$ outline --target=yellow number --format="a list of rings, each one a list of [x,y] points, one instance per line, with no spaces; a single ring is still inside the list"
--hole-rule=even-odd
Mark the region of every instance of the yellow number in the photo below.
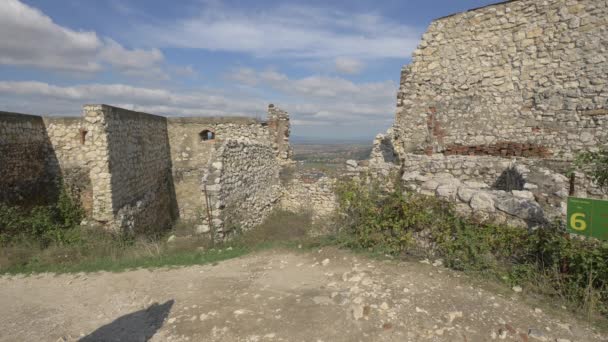
[[[575,230],[582,231],[586,230],[587,226],[587,224],[585,220],[584,219],[586,215],[583,213],[575,213],[571,215],[570,222],[570,226]]]

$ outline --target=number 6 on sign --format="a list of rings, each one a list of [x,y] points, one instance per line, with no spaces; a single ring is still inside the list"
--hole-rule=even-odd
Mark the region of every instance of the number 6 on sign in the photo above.
[[[578,231],[582,231],[586,230],[587,226],[587,224],[585,220],[586,215],[583,213],[573,213],[570,218],[570,227]]]

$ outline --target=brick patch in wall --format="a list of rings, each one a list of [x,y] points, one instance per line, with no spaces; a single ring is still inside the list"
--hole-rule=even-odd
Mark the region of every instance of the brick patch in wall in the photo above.
[[[462,155],[485,156],[516,157],[530,157],[545,158],[550,156],[553,154],[546,147],[538,145],[526,143],[508,142],[499,142],[499,143],[488,145],[479,145],[467,146],[454,144],[446,146],[444,153],[446,155]]]

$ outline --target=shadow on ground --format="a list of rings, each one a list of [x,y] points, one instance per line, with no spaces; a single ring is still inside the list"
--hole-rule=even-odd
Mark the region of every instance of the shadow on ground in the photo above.
[[[80,342],[123,341],[147,341],[161,328],[171,309],[175,300],[170,300],[162,304],[155,303],[146,309],[138,311],[122,316],[110,323],[101,327],[79,340]]]

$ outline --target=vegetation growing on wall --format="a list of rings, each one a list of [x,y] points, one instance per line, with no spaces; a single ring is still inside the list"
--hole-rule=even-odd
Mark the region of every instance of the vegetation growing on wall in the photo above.
[[[518,285],[567,300],[588,313],[599,312],[608,316],[608,243],[595,240],[570,237],[559,224],[530,231],[519,228],[478,224],[458,216],[449,203],[434,198],[412,193],[406,193],[399,189],[387,192],[377,183],[365,183],[351,180],[340,183],[337,188],[343,225],[340,236],[341,243],[350,247],[361,248],[385,254],[400,255],[434,256],[443,258],[445,264],[453,269],[493,276],[512,285]]]
[[[574,163],[575,168],[590,175],[593,181],[597,183],[599,187],[608,193],[608,149],[595,152],[585,152],[578,155]]]

